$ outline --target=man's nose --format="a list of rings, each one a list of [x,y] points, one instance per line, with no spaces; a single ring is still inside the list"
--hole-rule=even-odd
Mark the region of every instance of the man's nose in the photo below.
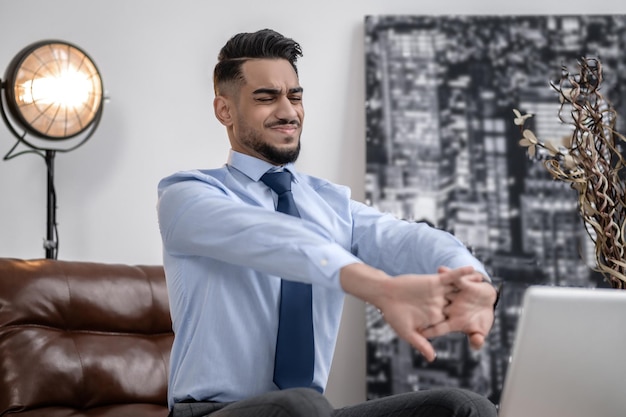
[[[276,117],[280,119],[292,121],[293,120],[300,121],[298,113],[295,106],[288,97],[281,97],[278,101],[278,105],[276,113]]]

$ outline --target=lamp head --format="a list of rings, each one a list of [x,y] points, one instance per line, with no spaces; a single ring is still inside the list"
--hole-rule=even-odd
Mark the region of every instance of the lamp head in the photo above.
[[[6,98],[6,105],[13,119],[27,132],[39,138],[56,141],[72,138],[95,126],[101,114],[103,101],[103,85],[98,69],[88,55],[77,47],[66,42],[49,40],[34,43],[26,47],[16,55],[9,65],[5,74],[4,87]]]

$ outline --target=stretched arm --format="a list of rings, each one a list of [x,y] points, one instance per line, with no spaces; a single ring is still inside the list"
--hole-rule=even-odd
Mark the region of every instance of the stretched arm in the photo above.
[[[393,276],[407,273],[428,274],[436,273],[439,266],[446,266],[452,268],[471,266],[478,272],[488,275],[483,266],[456,237],[445,231],[430,227],[426,224],[399,220],[391,215],[387,214],[382,214],[376,209],[357,202],[352,202],[352,210],[354,221],[353,252],[367,264],[383,270]]]
[[[203,176],[200,181],[191,175],[189,180],[182,179],[164,188],[159,195],[158,215],[164,250],[172,256],[197,256],[210,258],[251,268],[255,270],[293,280],[308,282],[339,289],[338,270],[347,264],[357,262],[357,258],[337,244],[329,232],[315,223],[247,203],[212,177]]]
[[[493,308],[497,294],[490,282],[483,266],[458,239],[446,232],[421,224],[400,221],[388,215],[382,215],[373,208],[354,203],[353,210],[355,220],[354,251],[368,264],[384,272],[388,279],[393,278],[394,284],[410,298],[405,304],[399,301],[398,306],[406,305],[406,308],[388,308],[384,302],[380,305],[373,301],[366,299],[383,311],[385,319],[398,334],[422,352],[427,359],[432,360],[434,353],[427,339],[458,331],[466,333],[473,348],[481,348],[494,321]],[[409,276],[410,280],[397,280]],[[342,285],[350,283],[344,283],[342,270]],[[365,287],[356,290],[365,291]],[[391,318],[385,308],[391,312]]]

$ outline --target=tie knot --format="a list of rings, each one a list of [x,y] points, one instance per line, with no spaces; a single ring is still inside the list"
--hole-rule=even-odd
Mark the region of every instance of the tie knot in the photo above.
[[[282,171],[278,172],[270,172],[266,173],[261,177],[261,181],[269,187],[275,192],[280,195],[291,190],[291,186],[292,174],[288,171]]]

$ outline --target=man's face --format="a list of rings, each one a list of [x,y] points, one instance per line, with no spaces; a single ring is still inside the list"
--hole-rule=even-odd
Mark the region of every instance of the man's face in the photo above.
[[[248,61],[241,66],[245,81],[233,101],[234,107],[231,130],[231,145],[235,151],[254,156],[276,165],[280,165],[297,160],[300,149],[300,139],[304,114],[302,99],[303,91],[299,84],[297,75],[288,61],[283,59],[259,59]]]

